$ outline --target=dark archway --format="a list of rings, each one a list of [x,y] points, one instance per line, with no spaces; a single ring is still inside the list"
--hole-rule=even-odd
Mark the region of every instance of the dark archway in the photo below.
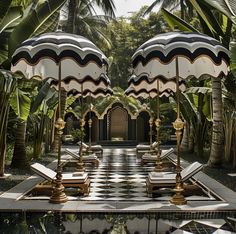
[[[66,114],[64,118],[65,123],[65,127],[63,133],[63,134],[67,135],[71,135],[73,130],[76,129],[77,129],[81,126],[79,126],[79,121],[75,116],[73,113],[69,112],[67,113]]]
[[[136,124],[137,132],[137,141],[140,142],[149,142],[149,131],[150,133],[149,124],[149,119],[150,117],[148,112],[147,111],[144,111],[140,112],[137,118],[137,126]]]
[[[128,113],[122,106],[118,105],[114,107],[109,111],[108,115],[109,137],[110,140],[128,140]]]
[[[94,142],[100,141],[99,140],[99,123],[98,118],[94,112],[92,111],[90,112],[88,112],[85,117],[85,124],[84,128],[85,134],[84,140],[87,142],[89,142],[89,126],[88,122],[91,117],[92,122],[91,131],[91,141]]]

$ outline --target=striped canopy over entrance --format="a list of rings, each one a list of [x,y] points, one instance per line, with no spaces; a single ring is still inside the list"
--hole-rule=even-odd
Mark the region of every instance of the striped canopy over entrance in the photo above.
[[[26,78],[53,79],[52,85],[57,85],[59,77],[61,78],[61,86],[69,92],[74,90],[81,93],[83,83],[85,94],[92,92],[96,97],[96,94],[101,93],[105,95],[112,92],[111,90],[106,88],[109,86],[110,82],[107,76],[107,59],[103,52],[94,45],[91,41],[84,37],[72,34],[61,32],[55,32],[53,33],[47,33],[36,36],[25,41],[17,48],[12,57],[12,65],[11,70],[14,72],[21,72]]]

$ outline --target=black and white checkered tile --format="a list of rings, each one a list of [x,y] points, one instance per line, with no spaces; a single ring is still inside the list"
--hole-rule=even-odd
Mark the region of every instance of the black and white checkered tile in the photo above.
[[[90,190],[89,196],[81,198],[81,200],[115,200],[120,201],[124,200],[141,201],[147,201],[152,199],[147,196],[146,187],[146,182],[147,175],[152,169],[152,167],[141,167],[140,162],[137,162],[136,156],[130,156],[117,154],[112,156],[108,155],[103,157],[100,161],[99,168],[86,168],[86,170],[89,174],[89,177],[91,181]]]
[[[227,222],[223,219],[212,219],[206,220],[208,219],[200,220],[196,220],[172,221],[160,219],[159,221],[158,219],[158,233],[180,234],[204,234],[202,233],[209,234],[232,234],[236,233],[234,228],[227,224]]]
[[[168,201],[173,194],[174,193],[167,189],[160,190],[154,197],[150,197],[147,192],[146,187],[146,180],[149,172],[153,171],[155,165],[151,164],[152,165],[148,164],[144,166],[141,165],[141,160],[137,158],[135,154],[127,154],[126,151],[116,149],[110,152],[104,154],[100,159],[100,163],[98,168],[92,167],[86,167],[86,171],[89,173],[89,177],[91,181],[90,190],[89,195],[84,197],[80,197],[80,200],[89,201],[100,201],[104,200],[109,201],[133,201],[131,202],[140,201],[153,201],[155,200]],[[215,199],[207,195],[201,196],[194,196],[194,193],[193,196],[186,198],[189,200],[210,200]]]

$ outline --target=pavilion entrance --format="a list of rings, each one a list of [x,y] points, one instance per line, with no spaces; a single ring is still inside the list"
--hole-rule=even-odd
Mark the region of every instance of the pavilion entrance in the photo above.
[[[127,111],[123,108],[119,106],[116,106],[109,111],[108,115],[109,115],[110,135],[110,140],[118,140],[122,141],[124,140],[128,140],[128,115]]]

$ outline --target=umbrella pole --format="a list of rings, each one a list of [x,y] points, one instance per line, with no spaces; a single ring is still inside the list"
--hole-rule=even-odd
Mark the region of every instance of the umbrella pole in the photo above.
[[[77,169],[75,174],[79,173],[79,174],[84,172],[83,154],[83,130],[85,123],[83,113],[83,84],[81,84],[81,121],[80,125],[81,133],[81,138],[79,152],[79,159],[77,165]]]
[[[151,155],[153,149],[152,146],[152,133],[153,123],[153,119],[150,113],[149,124],[149,137],[150,149],[149,150]],[[151,109],[151,98],[149,93],[149,103]]]
[[[64,192],[64,187],[62,183],[62,174],[61,155],[61,147],[63,130],[65,125],[65,123],[61,116],[61,62],[59,62],[59,82],[58,102],[58,118],[56,123],[55,126],[57,128],[58,134],[58,159],[56,173],[55,186],[54,186],[52,194],[49,201],[51,203],[56,203],[54,204],[62,203],[66,202],[68,200],[66,195]]]
[[[160,145],[160,128],[161,124],[160,115],[160,106],[159,89],[159,80],[157,77],[157,118],[155,122],[157,134],[156,133],[157,149],[157,158],[156,165],[154,171],[158,172],[163,170],[162,166],[161,157],[160,159],[161,154]]]
[[[90,94],[90,107],[89,118],[88,122],[89,128],[89,142],[88,153],[91,154],[92,152],[91,143],[91,139],[92,131],[91,133],[92,128],[91,130],[92,126],[92,122],[91,113],[92,109],[91,104],[91,91]]]
[[[150,148],[150,154],[151,154],[153,149],[152,148],[152,131],[153,123],[153,119],[150,115],[149,124],[149,130],[150,128],[149,132],[150,130],[149,134]]]
[[[176,132],[175,132],[177,139],[177,156],[176,175],[176,179],[175,194],[170,201],[174,204],[177,205],[182,205],[188,203],[182,194],[183,190],[183,183],[181,175],[180,158],[180,147],[181,133],[184,126],[184,122],[180,119],[180,109],[179,84],[179,74],[178,57],[176,57],[176,90],[177,114],[177,118],[173,124],[174,129],[175,127]]]

